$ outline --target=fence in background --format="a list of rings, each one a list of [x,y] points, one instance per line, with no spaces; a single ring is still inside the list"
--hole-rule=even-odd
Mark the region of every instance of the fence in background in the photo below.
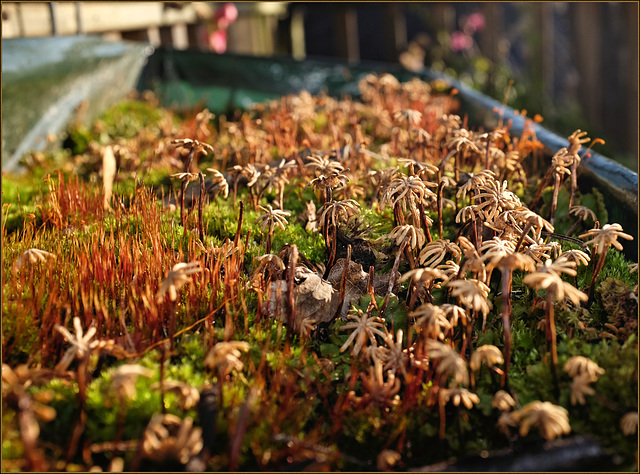
[[[297,59],[313,56],[333,57],[350,61],[375,60],[396,62],[416,37],[428,38],[425,44],[427,65],[432,58],[428,52],[461,28],[461,20],[473,12],[482,14],[486,26],[474,36],[480,53],[493,62],[507,61],[528,85],[536,97],[541,97],[538,112],[546,116],[567,113],[578,104],[580,113],[592,134],[600,134],[609,141],[614,152],[628,157],[627,165],[633,167],[638,155],[638,2],[534,2],[516,3],[494,2],[461,3],[421,2],[316,3],[312,2],[238,2],[238,19],[228,27],[228,52],[252,55],[290,55]],[[45,2],[39,3],[3,2],[2,7],[2,38],[28,36],[69,35],[80,33],[96,33],[108,38],[142,41],[181,49],[192,48],[207,49],[207,30],[210,26],[212,12],[222,3],[180,2]]]

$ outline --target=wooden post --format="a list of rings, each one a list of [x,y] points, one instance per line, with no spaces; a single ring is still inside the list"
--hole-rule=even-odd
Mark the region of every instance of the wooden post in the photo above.
[[[500,35],[502,24],[502,5],[497,2],[480,3],[480,10],[485,19],[485,28],[479,33],[479,42],[482,53],[491,61],[495,63],[499,61],[500,57],[499,49]]]
[[[623,11],[623,29],[622,60],[618,65],[621,70],[621,76],[624,80],[622,93],[630,105],[627,109],[629,114],[623,126],[625,132],[625,151],[630,155],[630,164],[637,158],[638,154],[639,131],[638,102],[638,57],[639,53],[638,34],[638,20],[639,8],[638,3],[631,2],[618,4]]]
[[[48,2],[50,16],[51,32],[52,36],[57,36],[58,34],[58,30],[56,22],[56,3],[58,2]]]
[[[573,29],[573,45],[572,52],[574,56],[579,75],[578,98],[587,121],[595,125],[599,122],[599,117],[602,112],[602,72],[601,27],[600,19],[602,3],[569,3],[569,8]]]
[[[359,42],[358,33],[357,14],[355,8],[350,6],[348,8],[338,4],[339,6],[336,12],[336,35],[335,37],[338,57],[348,60],[351,63],[358,62],[360,58],[359,53]]]
[[[188,47],[192,49],[208,50],[208,44],[203,41],[203,37],[202,30],[206,28],[204,24],[199,23],[192,23],[187,25],[187,29]]]
[[[394,62],[398,61],[399,56],[402,51],[406,49],[407,45],[407,35],[406,20],[403,13],[397,4],[392,2],[385,3],[383,8],[385,19],[384,31],[385,35],[385,58],[387,61]]]
[[[557,65],[555,63],[554,46],[555,40],[554,30],[555,28],[553,11],[554,7],[554,3],[539,2],[541,3],[535,3],[535,7],[539,9],[540,27],[541,35],[540,64],[542,80],[542,108],[541,112],[543,116],[549,112],[555,102],[554,91],[555,69]],[[532,115],[536,111],[531,111]]]
[[[159,26],[160,42],[161,45],[167,47],[173,47],[173,34],[171,26]]]
[[[304,31],[304,13],[305,15],[304,7],[295,6],[291,14],[291,53],[294,59],[301,60],[306,57],[305,32]]]

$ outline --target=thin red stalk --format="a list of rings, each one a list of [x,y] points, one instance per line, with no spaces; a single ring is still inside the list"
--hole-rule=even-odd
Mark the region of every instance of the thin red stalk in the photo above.
[[[600,255],[596,265],[593,272],[588,292],[588,302],[592,302],[593,293],[596,281],[599,274],[603,267],[605,262],[608,249],[609,246],[606,246]]]
[[[240,237],[243,223],[244,208],[244,204],[242,200],[239,203],[239,213],[237,230],[235,235],[234,242],[234,247],[236,247],[237,248],[240,241]],[[271,253],[268,250],[267,253]]]
[[[287,273],[288,287],[287,309],[288,315],[288,324],[294,324],[295,318],[295,300],[294,296],[295,286],[295,275],[298,258],[298,248],[294,243],[291,247],[288,265],[289,265]]]
[[[323,278],[327,278],[331,268],[332,268],[335,263],[336,256],[337,250],[337,225],[332,225],[331,249],[330,256],[326,266],[325,272]]]
[[[204,175],[203,173],[199,173],[200,192],[200,196],[198,206],[198,224],[199,236],[200,240],[204,243],[204,236],[203,213],[203,208],[205,197],[205,186]]]
[[[511,318],[511,286],[512,272],[509,267],[502,267],[502,316],[504,332],[504,351],[505,369],[502,378],[502,385],[505,386],[508,382],[511,354],[512,338],[510,316]]]
[[[389,280],[388,288],[383,302],[380,309],[380,316],[382,317],[389,303],[391,294],[396,281],[396,277],[398,273],[398,269],[401,256],[407,243],[406,239],[401,245],[395,260],[394,263]]]
[[[419,211],[422,228],[425,234],[428,243],[432,242],[432,238],[426,217],[426,212],[423,204],[420,200],[418,203],[418,209]]]
[[[555,318],[554,309],[553,292],[548,289],[547,291],[546,306],[546,321],[547,329],[546,333],[548,346],[550,346],[551,354],[551,369],[556,395],[559,391],[557,373],[557,348]]]
[[[575,194],[576,189],[577,191],[577,170],[578,160],[576,154],[572,163],[571,168],[571,189],[569,205],[570,210],[573,205]],[[569,231],[566,235],[570,235]]]
[[[530,229],[531,229],[532,225],[530,222],[527,222],[524,228],[521,236],[517,243],[514,253],[520,252],[519,251],[519,250],[526,236]]]
[[[443,239],[443,225],[442,208],[443,204],[442,199],[442,194],[445,183],[440,181],[437,192],[437,201],[438,223],[439,235],[440,239]]]
[[[555,216],[556,212],[558,195],[561,182],[561,176],[559,173],[555,173],[555,177],[554,188],[551,205],[550,212],[550,216],[549,221],[552,226],[555,220]]]
[[[183,181],[181,185],[181,195],[180,199],[181,205],[181,226],[185,227],[185,231],[186,233],[185,220],[185,211],[184,207],[185,193],[187,185],[187,181]]]

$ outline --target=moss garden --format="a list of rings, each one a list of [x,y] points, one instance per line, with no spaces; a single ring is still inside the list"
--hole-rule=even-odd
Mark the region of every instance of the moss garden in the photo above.
[[[360,97],[339,99],[302,92],[220,117],[201,107],[184,113],[162,108],[150,92],[133,96],[113,107],[90,127],[72,126],[61,150],[25,155],[22,174],[2,174],[2,467],[4,471],[438,470],[438,466],[462,466],[571,449],[590,461],[588,446],[596,446],[605,470],[637,471],[638,421],[637,263],[624,259],[621,242],[633,238],[608,217],[599,190],[578,189],[581,157],[601,141],[578,129],[568,139],[568,146],[549,157],[530,126],[517,138],[502,120],[494,130],[473,129],[459,110],[456,93],[440,81],[400,83],[392,75],[368,76],[360,82]]]

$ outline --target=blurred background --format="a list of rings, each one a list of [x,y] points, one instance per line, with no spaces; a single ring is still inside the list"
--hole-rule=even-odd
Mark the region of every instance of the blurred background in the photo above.
[[[519,3],[504,2],[430,3],[377,2],[363,3],[279,2],[104,2],[2,2],[2,38],[11,38],[97,34],[106,39],[138,41],[178,49],[197,49],[222,54],[332,59],[352,63],[375,61],[399,63],[409,70],[418,71],[425,66],[445,73],[518,110],[526,110],[529,117],[539,114],[544,118],[543,126],[565,137],[578,128],[607,141],[598,151],[638,172],[638,2],[541,2]]]

